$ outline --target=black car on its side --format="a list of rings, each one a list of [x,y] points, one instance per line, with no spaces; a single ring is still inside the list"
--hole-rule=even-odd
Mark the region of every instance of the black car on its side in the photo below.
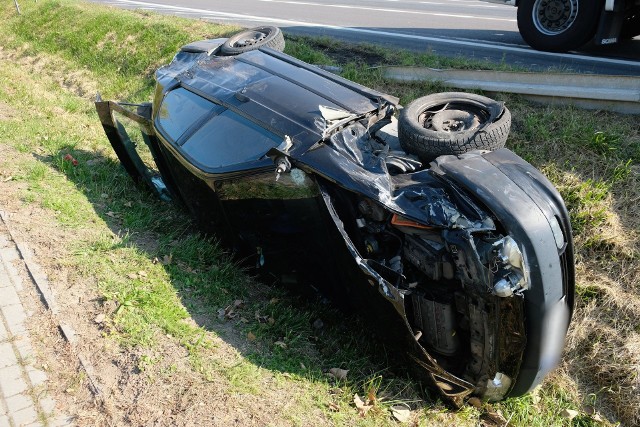
[[[152,104],[135,105],[99,100],[95,104],[109,141],[130,176],[163,199],[183,204],[206,232],[215,234],[234,251],[271,276],[312,284],[337,299],[360,308],[371,320],[367,323],[401,362],[457,405],[471,394],[491,401],[521,395],[538,385],[560,357],[573,306],[574,276],[572,236],[566,207],[555,188],[538,170],[504,147],[512,116],[503,104],[478,95],[459,93],[430,94],[401,108],[397,98],[357,84],[281,53],[285,43],[279,28],[259,27],[226,39],[207,40],[184,46],[170,64],[156,71],[156,92]]]

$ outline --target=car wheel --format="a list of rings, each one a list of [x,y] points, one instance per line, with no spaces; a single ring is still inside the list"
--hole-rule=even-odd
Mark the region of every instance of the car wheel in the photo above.
[[[262,47],[268,47],[280,51],[284,51],[285,43],[282,32],[278,27],[270,26],[263,26],[246,30],[236,34],[225,41],[220,50],[221,54],[225,56],[235,55],[249,51],[256,50]]]
[[[520,33],[525,41],[531,46],[536,49],[545,51],[562,52],[578,48],[588,42],[595,34],[602,7],[602,1],[598,0],[523,0],[518,4],[517,19]]]
[[[399,142],[406,152],[413,154],[428,162],[441,155],[452,154],[462,154],[475,149],[493,150],[504,147],[511,125],[511,114],[503,104],[486,97],[467,93],[452,92],[432,94],[415,100],[401,110],[398,125]]]

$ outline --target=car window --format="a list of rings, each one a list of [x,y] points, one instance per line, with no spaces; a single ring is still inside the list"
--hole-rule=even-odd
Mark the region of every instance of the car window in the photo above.
[[[205,169],[214,169],[257,160],[264,156],[270,148],[277,146],[283,139],[229,110],[225,111],[213,117],[189,137],[182,147],[183,151]]]
[[[165,135],[174,142],[178,141],[180,138],[192,125],[219,106],[183,88],[178,88],[166,94],[157,117],[157,122]]]

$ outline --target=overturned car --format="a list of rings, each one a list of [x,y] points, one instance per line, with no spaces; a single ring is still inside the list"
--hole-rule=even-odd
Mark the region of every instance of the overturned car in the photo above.
[[[279,28],[262,26],[226,39],[207,40],[184,46],[170,64],[157,70],[155,98],[151,104],[137,105],[98,100],[95,104],[106,135],[130,177],[162,198],[183,204],[207,233],[213,233],[237,253],[272,275],[311,283],[331,295],[363,308],[372,319],[369,323],[415,374],[458,405],[470,394],[494,401],[529,392],[559,360],[573,305],[574,277],[572,236],[567,211],[557,191],[541,173],[503,146],[512,120],[503,104],[478,95],[451,93],[429,95],[401,108],[397,98],[359,85],[283,54],[284,41]]]

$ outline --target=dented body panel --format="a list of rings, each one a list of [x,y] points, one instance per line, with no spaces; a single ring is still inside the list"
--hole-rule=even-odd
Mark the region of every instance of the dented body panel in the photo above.
[[[456,405],[472,394],[494,401],[530,391],[558,361],[572,308],[574,287],[573,252],[568,214],[557,191],[537,170],[507,149],[440,157],[428,165],[401,150],[394,116],[399,99],[364,87],[267,48],[230,56],[215,55],[223,39],[188,44],[169,65],[156,72],[157,88],[152,104],[134,107],[101,100],[95,104],[109,140],[129,174],[158,195],[184,204],[205,231],[214,234],[255,267],[283,280],[312,284],[346,305],[364,308],[384,344],[419,378],[434,386]],[[140,126],[142,138],[136,143],[129,121]],[[146,161],[136,153],[147,146],[150,153]]]

